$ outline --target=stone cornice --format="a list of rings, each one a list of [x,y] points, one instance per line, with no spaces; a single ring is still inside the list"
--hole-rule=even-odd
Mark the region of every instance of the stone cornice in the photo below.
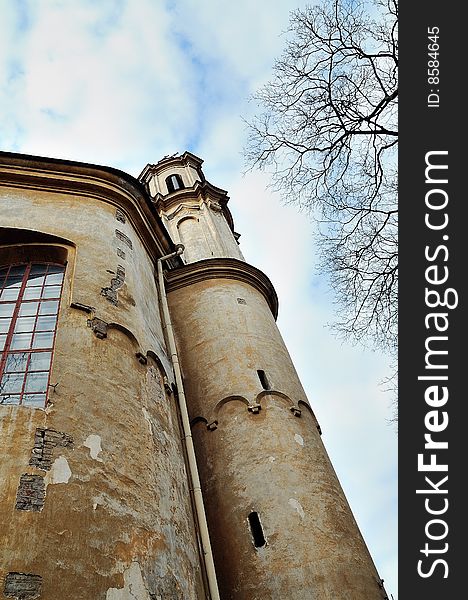
[[[0,152],[0,186],[39,190],[94,198],[113,205],[122,209],[135,229],[149,254],[154,260],[173,251],[174,246],[154,206],[141,183],[130,175],[118,169],[63,160],[19,154]]]
[[[219,204],[228,224],[232,231],[234,231],[234,224],[232,215],[227,205],[229,198],[226,191],[217,187],[205,180],[202,182],[197,182],[191,187],[178,190],[164,196],[158,193],[154,200],[158,209],[168,213],[174,208],[178,207],[182,203],[190,200],[199,202],[201,198],[204,201],[213,200]]]
[[[148,179],[154,173],[160,173],[168,169],[182,165],[187,166],[194,166],[197,171],[201,172],[200,168],[204,161],[200,158],[188,151],[185,151],[182,155],[176,154],[172,156],[165,157],[155,164],[148,164],[143,170],[138,177],[139,180],[146,183]]]
[[[277,318],[278,312],[278,300],[276,292],[272,284],[266,275],[262,271],[243,261],[231,258],[217,258],[198,261],[166,272],[167,288],[168,293],[177,289],[197,283],[201,281],[220,278],[225,279],[231,279],[247,283],[259,291],[265,298],[275,319]]]

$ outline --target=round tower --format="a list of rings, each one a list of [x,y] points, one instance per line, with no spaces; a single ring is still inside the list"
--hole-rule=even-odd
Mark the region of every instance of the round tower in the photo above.
[[[184,244],[184,265],[166,271],[166,289],[177,342],[200,474],[221,597],[225,600],[260,600],[286,598],[297,600],[384,600],[386,594],[323,445],[319,426],[302,387],[276,323],[278,304],[273,286],[264,274],[244,261],[238,247],[225,192],[207,183],[201,170],[201,160],[188,152],[180,156],[167,157],[155,165],[147,165],[141,176],[174,240]]]

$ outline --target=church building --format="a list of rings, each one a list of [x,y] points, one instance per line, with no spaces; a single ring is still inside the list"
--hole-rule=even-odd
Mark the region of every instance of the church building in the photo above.
[[[244,260],[225,192],[205,179],[201,159],[188,151],[147,165],[138,178],[113,168],[63,160],[0,152],[0,598],[63,600],[386,600],[386,593],[323,445],[320,428],[276,324],[278,297],[267,275]]]

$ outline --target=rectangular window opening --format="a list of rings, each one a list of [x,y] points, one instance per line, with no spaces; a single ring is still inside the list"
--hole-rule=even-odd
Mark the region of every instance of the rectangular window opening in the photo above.
[[[263,533],[263,529],[257,512],[251,512],[248,517],[250,527],[255,547],[258,548],[263,547],[267,544]]]
[[[271,388],[270,384],[266,375],[264,371],[262,370],[257,370],[257,373],[261,384],[264,390],[270,390]]]

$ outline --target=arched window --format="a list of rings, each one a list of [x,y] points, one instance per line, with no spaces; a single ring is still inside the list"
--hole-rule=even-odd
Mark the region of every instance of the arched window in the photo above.
[[[173,174],[166,178],[166,182],[168,193],[171,193],[176,191],[185,187],[183,183],[182,178],[177,174]]]
[[[49,385],[50,369],[56,333],[56,327],[65,269],[65,265],[43,262],[30,262],[21,264],[9,264],[0,268],[0,405],[20,405],[34,407],[45,407]]]

